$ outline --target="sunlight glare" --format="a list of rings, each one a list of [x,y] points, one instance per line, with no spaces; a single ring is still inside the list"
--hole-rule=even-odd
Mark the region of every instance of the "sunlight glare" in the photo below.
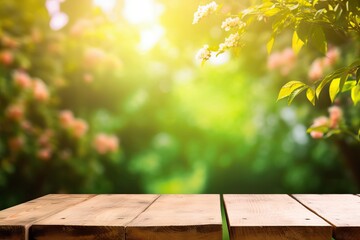
[[[97,6],[104,10],[102,11],[108,12],[113,11],[111,10],[115,7],[116,3],[117,0],[93,0],[93,4],[96,6]]]
[[[157,3],[153,0],[125,0],[125,6],[123,12],[124,16],[130,23],[137,24],[151,24],[157,21],[158,18],[164,10],[162,5],[158,3]]]
[[[145,30],[142,30],[140,34],[141,38],[138,48],[141,52],[145,52],[149,50],[153,47],[155,46],[155,45],[161,38],[164,34],[164,30],[161,26],[157,25],[154,26]]]

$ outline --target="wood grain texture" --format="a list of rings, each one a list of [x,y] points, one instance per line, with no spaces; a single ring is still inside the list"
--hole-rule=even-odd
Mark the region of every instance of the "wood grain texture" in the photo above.
[[[168,240],[168,239],[175,240],[222,240],[222,224],[220,202],[220,195],[190,195],[162,195],[147,209],[126,227],[126,240],[143,240],[147,239]]]
[[[306,240],[330,240],[332,234],[331,229],[331,225],[326,222],[314,214],[288,195],[224,195],[224,200],[228,222],[230,235],[230,239],[235,240]]]
[[[120,240],[125,239],[125,226],[149,206],[153,201],[159,197],[158,195],[128,195],[115,194],[111,195],[98,195],[86,201],[76,205],[40,221],[33,224],[30,231],[32,239],[41,240],[49,239],[54,240],[89,240],[94,239],[98,240],[105,239],[115,239]]]
[[[324,218],[334,226],[334,236],[336,240],[360,240],[360,199],[358,196],[347,194],[349,195],[341,194],[332,194],[330,195],[294,195],[295,198],[310,209],[315,212],[320,216]]]
[[[10,208],[0,211],[0,239],[12,239],[16,240],[23,239],[28,239],[28,230],[31,224],[39,220],[49,216],[58,212],[72,205],[77,204],[86,200],[94,196],[92,195],[76,195],[54,194],[50,194]]]

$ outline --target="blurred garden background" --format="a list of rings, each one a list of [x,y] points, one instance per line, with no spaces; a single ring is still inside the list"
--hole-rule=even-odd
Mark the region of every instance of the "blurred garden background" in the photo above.
[[[222,16],[215,14],[199,24],[193,25],[193,18],[198,6],[209,2],[189,0],[0,0],[0,209],[49,193],[349,193],[360,192],[360,145],[354,138],[345,134],[336,134],[328,138],[313,139],[307,130],[319,116],[327,116],[330,106],[341,107],[342,121],[357,131],[360,125],[359,103],[355,107],[348,93],[339,94],[333,105],[325,92],[314,107],[303,95],[299,97],[289,106],[286,101],[276,101],[281,86],[293,78],[304,82],[321,76],[323,69],[316,68],[316,60],[330,57],[310,48],[302,49],[300,54],[294,55],[291,48],[291,36],[285,33],[276,40],[271,55],[267,54],[266,43],[272,32],[259,25],[246,35],[249,45],[238,51],[227,51],[203,64],[196,58],[197,51],[205,44],[215,45],[227,37],[218,22],[230,12],[235,13],[259,1],[220,0]],[[331,60],[324,72],[344,66],[359,56],[359,43],[336,33],[326,32]]]

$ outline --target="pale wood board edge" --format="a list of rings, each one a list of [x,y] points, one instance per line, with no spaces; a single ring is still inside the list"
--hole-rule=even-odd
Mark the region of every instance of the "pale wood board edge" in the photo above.
[[[128,226],[125,233],[126,237],[126,240],[133,240],[149,238],[153,239],[164,240],[171,239],[175,240],[190,239],[222,240],[222,223],[219,224],[215,224],[193,225],[171,226],[143,226],[145,227],[137,226]]]
[[[336,228],[334,234],[333,232],[334,239],[339,240],[358,240],[360,235],[360,228],[358,227],[345,226],[341,226]]]
[[[69,226],[61,225],[37,225],[30,227],[30,232],[33,237],[40,238],[44,237],[47,239],[62,239],[66,240],[68,236],[67,233],[71,231],[72,237],[69,239],[74,239],[73,235],[74,236],[78,236],[80,240],[83,237],[87,239],[86,236],[94,235],[98,237],[101,236],[100,239],[113,239],[124,240],[126,239],[125,234],[125,230],[124,226],[93,226],[73,225]],[[42,235],[47,234],[44,236]]]
[[[331,226],[270,226],[266,227],[262,226],[245,226],[241,227],[235,226],[230,228],[230,240],[239,240],[243,239],[243,234],[248,232],[257,233],[259,238],[255,238],[260,240],[266,237],[272,237],[268,239],[277,239],[276,236],[288,235],[283,232],[289,232],[291,236],[296,231],[299,235],[303,235],[301,239],[307,240],[309,236],[313,239],[322,239],[327,240],[331,238],[332,234],[332,230]],[[281,237],[279,239],[283,240],[288,238]],[[269,236],[269,234],[270,233],[273,235]]]

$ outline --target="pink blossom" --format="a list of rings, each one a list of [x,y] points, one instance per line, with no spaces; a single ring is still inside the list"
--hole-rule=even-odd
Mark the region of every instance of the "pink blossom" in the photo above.
[[[60,151],[59,156],[62,160],[66,160],[70,158],[71,156],[71,151],[69,150],[62,150],[64,151]]]
[[[24,145],[24,141],[25,142],[23,137],[19,136],[15,137],[13,137],[8,140],[8,144],[10,149],[11,149],[12,152],[17,152],[21,150]]]
[[[296,56],[293,50],[291,49],[293,48],[287,48],[283,50],[282,55],[282,56],[284,60],[284,62],[292,62],[296,60]]]
[[[1,42],[3,46],[10,48],[14,48],[18,47],[19,44],[17,40],[7,35],[3,35],[1,38]]]
[[[334,65],[339,58],[340,54],[339,50],[336,48],[332,48],[327,52],[326,57],[320,58],[315,59],[312,64],[309,71],[308,75],[311,81],[315,81],[321,79],[319,78],[323,77],[325,68],[332,67],[330,66]]]
[[[92,23],[90,20],[86,19],[80,19],[75,22],[75,23],[70,29],[70,34],[73,36],[78,37],[84,34],[85,31],[91,28],[93,24]]]
[[[338,60],[340,56],[340,52],[338,48],[330,48],[326,55],[326,58],[325,56],[324,61],[326,66],[331,66],[335,64]]]
[[[102,49],[93,47],[87,49],[84,54],[84,61],[85,67],[91,68],[100,63],[104,60],[106,55],[104,51]]]
[[[103,133],[99,133],[95,138],[94,143],[94,147],[99,154],[104,154],[114,152],[116,152],[118,148],[119,142],[118,138],[114,135],[108,135]]]
[[[42,133],[38,139],[38,143],[42,146],[46,146],[49,145],[50,141],[53,136],[54,132],[52,130],[48,129],[46,130]]]
[[[43,39],[43,35],[41,31],[39,30],[41,29],[36,28],[32,28],[31,31],[31,39],[33,42],[34,43],[40,43]]]
[[[29,132],[33,130],[33,127],[31,123],[27,120],[22,120],[20,124],[22,129]]]
[[[333,106],[328,109],[330,117],[330,122],[329,124],[331,128],[337,128],[340,121],[342,117],[343,113],[341,109],[337,106]]]
[[[77,138],[79,138],[83,136],[87,131],[88,129],[88,125],[85,121],[81,119],[75,118],[74,117],[73,113],[69,110],[62,110],[59,115],[60,123],[62,126],[63,127],[71,131],[73,135]]]
[[[37,157],[42,160],[49,160],[51,157],[52,156],[52,152],[50,148],[44,148],[40,149],[37,153]]]
[[[269,70],[279,69],[281,74],[284,76],[288,75],[294,67],[296,62],[296,56],[292,49],[291,48],[287,48],[280,52],[275,52],[269,56],[267,63],[267,66]]]
[[[329,120],[328,118],[324,116],[319,116],[321,117],[316,118],[313,120],[313,124],[311,126],[312,128],[324,126],[324,127],[328,126],[329,122]],[[312,138],[317,139],[322,138],[324,134],[320,131],[314,130],[315,131],[311,131],[310,134]]]
[[[30,76],[25,72],[17,70],[13,74],[13,79],[16,85],[20,87],[21,88],[25,89],[29,89],[32,85],[32,80]]]
[[[93,82],[93,75],[89,73],[85,73],[83,76],[83,78],[84,82],[89,83]]]
[[[62,111],[61,111],[59,115],[60,123],[64,128],[68,128],[73,125],[73,123],[75,119],[72,112],[69,110],[64,110]]]
[[[39,101],[46,101],[49,97],[49,93],[47,87],[43,81],[39,79],[36,79],[33,84],[33,90],[34,98]]]
[[[52,54],[55,55],[61,55],[64,51],[63,46],[58,42],[54,42],[56,41],[48,43],[46,47],[47,47],[47,51]]]
[[[107,66],[111,69],[113,69],[118,70],[123,68],[123,63],[120,58],[114,55],[108,55],[106,59]]]
[[[311,127],[327,126],[329,122],[329,119],[328,118],[324,116],[322,116],[315,118],[313,121],[313,123]]]
[[[325,66],[325,62],[324,59],[320,58],[314,60],[310,68],[308,75],[311,81],[315,81],[320,79],[323,75]]]
[[[321,139],[322,138],[324,134],[322,132],[316,131],[311,131],[310,134],[312,138],[317,139]]]
[[[282,63],[282,61],[281,56],[279,52],[274,52],[276,53],[271,54],[268,59],[267,64],[268,69],[272,70],[278,68]]]
[[[73,132],[74,136],[78,138],[82,137],[87,132],[88,128],[88,124],[82,119],[75,119],[73,122],[71,127]]]
[[[60,77],[56,77],[54,80],[54,85],[59,88],[61,88],[67,85],[66,80],[64,78]]]
[[[3,50],[5,51],[0,52],[0,62],[5,65],[11,65],[13,63],[14,57],[12,52],[7,50]]]
[[[13,104],[9,106],[8,107],[6,110],[6,116],[11,119],[17,121],[19,121],[23,119],[24,115],[24,109],[23,105],[17,104]]]

